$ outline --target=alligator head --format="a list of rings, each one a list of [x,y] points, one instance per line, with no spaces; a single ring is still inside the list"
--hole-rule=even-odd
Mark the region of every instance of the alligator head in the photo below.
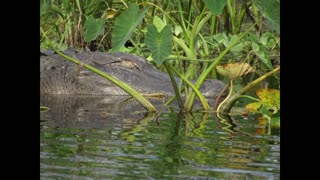
[[[175,94],[169,76],[165,73],[158,70],[153,66],[144,58],[135,55],[123,53],[82,52],[80,53],[70,50],[64,53],[94,67],[126,83],[141,93],[147,95],[163,95],[170,96]],[[100,95],[127,95],[127,93],[106,79],[88,70],[80,65],[76,65],[64,59],[55,53],[47,56],[40,56],[40,82],[41,94],[77,94]],[[204,82],[200,90],[204,96],[211,97],[216,97],[221,91],[224,88],[225,84],[218,80],[211,79]],[[176,78],[178,84],[180,80]]]

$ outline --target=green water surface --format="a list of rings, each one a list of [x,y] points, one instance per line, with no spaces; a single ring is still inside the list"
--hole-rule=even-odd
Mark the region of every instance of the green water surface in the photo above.
[[[211,179],[226,180],[251,179],[268,180],[280,179],[280,145],[279,130],[273,129],[269,133],[257,125],[256,119],[242,119],[232,122],[224,122],[219,120],[212,114],[206,114],[199,112],[184,114],[176,112],[165,112],[157,114],[151,114],[141,111],[114,113],[106,112],[101,109],[81,109],[76,109],[76,114],[68,116],[68,111],[64,111],[62,115],[52,109],[41,115],[40,144],[40,179]]]

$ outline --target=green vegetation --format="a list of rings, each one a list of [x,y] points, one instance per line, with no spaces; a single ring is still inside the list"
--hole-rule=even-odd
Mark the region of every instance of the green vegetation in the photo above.
[[[199,90],[203,82],[208,78],[220,79],[228,84],[229,96],[218,108],[219,112],[229,112],[232,106],[236,106],[241,97],[250,97],[238,103],[250,103],[256,101],[255,89],[260,88],[280,89],[280,78],[279,74],[280,68],[280,0],[191,0],[187,1],[175,0],[162,0],[158,1],[140,0],[130,0],[126,1],[116,0],[74,0],[40,0],[40,15],[41,27],[43,31],[40,40],[41,48],[49,48],[49,41],[44,37],[45,33],[56,48],[63,50],[70,47],[80,49],[87,48],[106,52],[117,51],[132,53],[146,57],[153,64],[173,77],[174,73],[183,80],[178,84],[173,83],[180,108],[184,111],[191,111],[196,97],[200,100],[205,111],[212,111],[213,107],[208,106],[210,99],[205,99]],[[217,66],[223,66],[237,63],[250,65],[250,71],[235,68],[238,75],[229,75],[225,73],[217,72]]]

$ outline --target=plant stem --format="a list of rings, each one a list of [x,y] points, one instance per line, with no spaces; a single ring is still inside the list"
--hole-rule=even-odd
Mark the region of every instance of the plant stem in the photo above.
[[[192,54],[191,51],[184,42],[184,41],[174,36],[173,37],[174,42],[175,42],[183,49],[186,54],[188,58],[194,59],[196,58],[192,58]]]
[[[242,38],[247,35],[250,31],[255,25],[254,23],[252,26],[237,39],[226,48],[211,64],[206,70],[202,72],[197,81],[195,85],[198,90],[208,75],[213,69],[222,59],[229,51],[232,48],[239,43]],[[185,105],[185,107],[187,111],[191,111],[194,101],[195,95],[192,91],[186,98]]]
[[[189,39],[189,36],[188,32],[189,32],[186,26],[184,21],[185,19],[183,15],[183,11],[184,12],[181,6],[181,2],[182,1],[178,0],[178,4],[180,19],[181,22],[179,23],[181,23],[185,38]]]
[[[231,30],[232,34],[235,34],[235,22],[236,24],[235,18],[236,20],[235,15],[235,13],[234,0],[228,0],[227,3],[227,7],[229,12],[231,24],[231,28],[232,28]]]
[[[192,84],[193,83],[189,81],[186,77],[181,74],[173,67],[169,64],[168,64],[171,69],[172,70],[189,86],[192,88],[193,92],[197,95],[199,99],[202,104],[205,111],[209,111],[210,108],[205,98],[204,97],[198,89],[197,87]],[[185,108],[184,106],[184,110],[189,111],[191,111],[186,109]]]
[[[165,63],[163,63],[168,73],[172,83],[176,96],[180,110],[184,109],[183,108],[183,106],[181,96],[179,90],[177,86],[176,81],[174,77],[170,68],[175,69],[175,68],[171,66],[165,61],[163,62]]]
[[[211,19],[210,30],[210,36],[213,36],[215,34],[217,23],[217,19],[215,14],[214,17],[213,15]]]
[[[227,104],[222,106],[221,105],[222,111],[223,112],[230,112],[231,109],[233,104],[241,97],[241,95],[257,84],[271,75],[281,70],[279,65],[278,67],[267,73],[255,80],[246,86],[244,87],[235,94],[230,97],[225,104]]]

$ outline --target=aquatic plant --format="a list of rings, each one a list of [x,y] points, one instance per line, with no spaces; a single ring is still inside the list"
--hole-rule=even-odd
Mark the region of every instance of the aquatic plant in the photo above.
[[[204,99],[199,89],[204,81],[211,78],[219,79],[228,82],[229,80],[222,75],[218,74],[216,67],[221,64],[234,63],[249,63],[252,67],[253,71],[240,77],[241,81],[235,82],[246,90],[247,85],[254,82],[256,78],[272,72],[280,63],[279,54],[280,47],[279,14],[280,0],[265,0],[261,1],[249,0],[236,1],[232,0],[219,0],[175,1],[150,1],[146,0],[132,1],[120,1],[112,0],[104,1],[100,0],[96,1],[75,1],[65,0],[61,1],[49,0],[40,0],[40,26],[49,37],[54,46],[62,50],[68,46],[79,48],[88,48],[92,50],[109,51],[119,51],[138,54],[144,56],[160,69],[168,73],[173,80],[174,74],[182,80],[177,84],[172,81],[180,108],[185,111],[191,111],[196,97],[201,101],[204,110],[208,111],[212,109],[207,102],[211,99]],[[279,76],[272,74],[259,83],[266,82],[272,88],[279,89]],[[48,41],[41,35],[41,47],[48,47]],[[182,102],[182,93],[184,93],[184,102]]]

